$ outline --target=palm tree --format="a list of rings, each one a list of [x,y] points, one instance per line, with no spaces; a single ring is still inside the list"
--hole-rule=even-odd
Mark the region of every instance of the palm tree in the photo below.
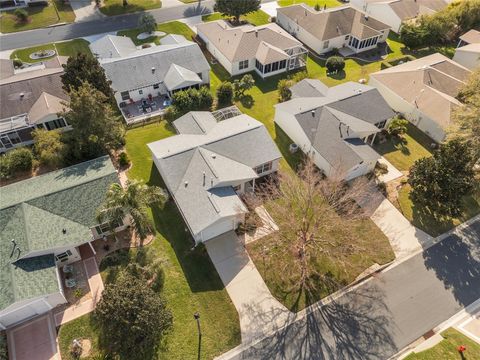
[[[112,224],[122,222],[125,217],[130,215],[132,222],[134,228],[142,240],[153,232],[153,223],[147,214],[148,208],[154,205],[162,205],[168,198],[168,194],[162,189],[156,186],[147,186],[146,184],[133,180],[135,181],[127,181],[125,189],[118,183],[113,183],[108,191],[104,202],[99,209],[97,215],[97,220],[101,223],[108,222]]]

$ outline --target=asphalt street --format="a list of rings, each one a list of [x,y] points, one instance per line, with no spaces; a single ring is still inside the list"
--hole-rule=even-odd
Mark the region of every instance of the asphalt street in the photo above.
[[[318,308],[303,318],[231,358],[236,360],[251,359],[368,359],[383,360],[387,359],[459,311],[480,298],[480,219],[464,230],[461,237],[453,235],[386,272],[382,273],[358,288],[326,306]]]
[[[14,33],[2,34],[0,38],[0,51],[27,47],[65,40],[128,29],[137,27],[139,19],[142,13],[135,13],[131,14],[109,17],[99,20],[75,23]],[[158,23],[210,13],[213,11],[214,0],[209,0],[185,5],[158,9],[149,11],[155,18]]]

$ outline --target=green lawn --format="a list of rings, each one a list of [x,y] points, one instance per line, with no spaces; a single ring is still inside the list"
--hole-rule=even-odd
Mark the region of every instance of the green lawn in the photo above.
[[[13,11],[2,12],[0,16],[0,32],[6,33],[29,30],[37,28],[45,27],[59,23],[68,22],[72,22],[76,19],[74,13],[69,4],[64,4],[59,0],[49,1],[48,6],[34,6],[25,8],[29,15],[28,21],[24,23],[18,22],[13,14]]]
[[[409,171],[409,170],[416,160],[431,156],[431,149],[430,145],[435,142],[412,124],[408,124],[408,129],[406,134],[404,134],[402,138],[396,137],[390,137],[385,143],[374,145],[375,150],[385,157],[390,162],[400,171]]]
[[[334,7],[342,5],[342,3],[336,0],[278,0],[278,2],[279,6],[283,7],[292,5],[297,4],[304,3],[312,7],[314,7],[317,3],[323,10],[324,4],[328,7]]]
[[[65,56],[72,56],[79,52],[84,53],[90,54],[89,44],[87,40],[81,39],[74,39],[76,40],[65,41],[67,42],[52,43],[23,49],[15,50],[10,56],[11,59],[19,58],[22,62],[31,63],[42,61],[46,59],[41,59],[33,60],[29,58],[30,54],[40,50],[53,49],[57,49],[58,55]]]
[[[123,0],[103,0],[103,6],[100,7],[100,11],[104,14],[108,16],[120,15],[123,14],[136,12],[140,12],[153,9],[159,8],[163,5],[160,0],[128,0],[128,5],[124,7],[123,4]]]
[[[176,34],[183,35],[186,39],[191,40],[195,37],[195,33],[184,23],[177,21],[170,22],[164,23],[157,25],[157,30],[163,32],[167,34]],[[136,45],[140,45],[146,43],[153,43],[160,44],[160,39],[163,37],[153,36],[146,39],[142,40],[137,39],[137,37],[142,31],[138,29],[131,29],[129,30],[123,30],[118,32],[117,35],[122,36],[128,36],[133,40]]]
[[[255,26],[264,25],[269,23],[270,16],[266,13],[261,10],[259,10],[252,13],[250,13],[244,16],[241,16],[241,20],[244,20]],[[222,19],[227,19],[228,17],[217,12],[211,14],[202,16],[202,21],[206,22],[211,21]]]
[[[248,244],[247,249],[251,257],[271,292],[279,301],[292,311],[299,311],[336,291],[352,282],[365,270],[375,263],[384,264],[394,260],[395,258],[388,239],[370,219],[348,221],[348,226],[346,225],[329,229],[321,228],[317,230],[322,238],[327,239],[332,243],[331,247],[325,245],[322,249],[329,248],[329,252],[334,251],[338,244],[347,243],[364,250],[343,256],[334,262],[326,251],[314,251],[311,257],[310,266],[322,274],[330,274],[336,281],[336,286],[325,286],[322,279],[313,280],[316,284],[316,291],[308,292],[289,289],[295,289],[296,280],[299,276],[299,272],[291,269],[298,269],[293,254],[284,252],[283,244],[278,244],[274,238],[268,236]],[[275,221],[277,215],[270,210],[270,214]],[[268,202],[265,207],[269,209]]]
[[[478,184],[472,195],[466,196],[463,200],[462,214],[458,218],[444,217],[439,217],[423,207],[414,205],[410,196],[411,187],[407,184],[400,189],[398,196],[398,204],[403,214],[412,224],[433,236],[437,236],[464,222],[480,213],[480,184]]]
[[[441,334],[444,339],[439,343],[433,347],[424,351],[417,353],[413,353],[406,357],[405,360],[456,360],[454,359],[463,360],[471,360],[480,359],[480,345],[468,337],[453,328],[450,328],[441,333]],[[465,345],[467,349],[462,357],[457,350],[460,345]]]
[[[156,238],[152,244],[146,247],[149,255],[162,261],[165,274],[165,281],[163,293],[173,314],[173,330],[165,337],[160,350],[159,358],[172,359],[197,359],[198,337],[193,314],[198,311],[201,317],[202,334],[201,359],[210,359],[240,344],[240,332],[238,315],[204,247],[198,247],[191,252],[192,243],[189,235],[185,230],[185,225],[173,201],[169,201],[163,209],[154,209],[152,213],[156,226]],[[172,129],[164,121],[129,130],[126,139],[126,149],[133,165],[128,174],[129,178],[140,179],[151,185],[163,186],[158,172],[153,164],[147,143],[173,135]],[[65,347],[77,333],[70,328],[78,327],[77,322],[63,325],[60,331],[60,341],[62,348],[62,358],[69,359],[65,355]],[[83,336],[97,338],[88,315],[80,320],[86,327],[77,337]]]

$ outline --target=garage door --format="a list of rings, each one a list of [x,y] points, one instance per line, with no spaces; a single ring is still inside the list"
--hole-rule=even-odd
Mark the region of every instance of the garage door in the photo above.
[[[9,327],[23,321],[31,318],[37,315],[42,314],[49,311],[49,307],[42,301],[40,300],[33,303],[27,305],[7,314],[0,317],[0,321],[5,327]]]
[[[213,238],[222,234],[229,231],[234,230],[234,220],[230,219],[226,219],[218,222],[212,225],[206,229],[202,232],[202,237],[203,241]]]

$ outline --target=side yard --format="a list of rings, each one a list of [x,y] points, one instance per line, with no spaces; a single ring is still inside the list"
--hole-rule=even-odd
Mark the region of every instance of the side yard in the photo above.
[[[156,227],[156,239],[145,248],[148,255],[161,261],[165,276],[163,294],[173,314],[173,329],[164,338],[160,347],[159,357],[169,359],[191,359],[198,357],[198,335],[193,314],[198,311],[201,316],[202,335],[201,358],[210,359],[240,344],[240,332],[238,315],[205,249],[201,247],[191,250],[192,242],[181,217],[172,199],[162,208],[156,208],[151,211]],[[160,122],[127,131],[126,148],[133,165],[128,174],[128,178],[143,180],[149,185],[163,185],[156,168],[153,163],[146,144],[173,135],[172,129],[164,122]],[[98,336],[95,332],[95,326],[91,316],[86,316],[61,327],[59,336],[62,357],[68,360],[68,346],[75,337],[93,337],[98,342]],[[108,267],[102,275],[108,281]]]
[[[0,16],[0,32],[6,33],[29,30],[54,25],[58,23],[69,23],[75,21],[75,15],[69,4],[60,0],[50,0],[47,6],[43,6],[39,5],[27,7],[24,9],[28,12],[28,17],[26,21],[19,21],[12,11],[2,12]]]

